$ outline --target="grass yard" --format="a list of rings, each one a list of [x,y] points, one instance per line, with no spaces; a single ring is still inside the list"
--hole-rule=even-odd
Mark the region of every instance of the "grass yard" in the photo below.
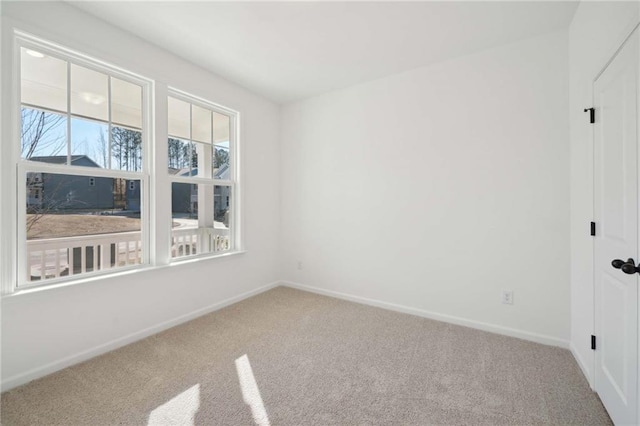
[[[133,231],[140,231],[141,222],[139,218],[133,218],[118,216],[83,215],[71,214],[49,214],[36,216],[28,213],[27,218],[27,224],[33,223],[27,234],[27,239],[40,239],[66,237]]]

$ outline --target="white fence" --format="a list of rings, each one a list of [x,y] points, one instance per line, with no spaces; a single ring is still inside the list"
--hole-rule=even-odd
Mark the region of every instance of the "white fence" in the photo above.
[[[122,267],[141,263],[143,258],[142,253],[141,231],[84,236],[33,240],[27,240],[27,281],[36,281]],[[228,250],[230,246],[229,229],[207,228],[180,228],[172,231],[172,242],[171,253],[173,258],[183,257],[201,253],[218,252]]]
[[[202,228],[192,228],[174,229],[172,232],[172,257],[182,257],[202,253],[206,253],[224,251],[230,248],[229,229],[213,228]]]
[[[102,270],[141,263],[141,232],[129,232],[36,240],[27,240],[27,280],[33,281]]]

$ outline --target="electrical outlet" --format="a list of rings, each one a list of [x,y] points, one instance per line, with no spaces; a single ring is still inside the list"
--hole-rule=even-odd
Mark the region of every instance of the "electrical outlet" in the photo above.
[[[513,291],[509,290],[503,290],[502,295],[502,303],[504,304],[508,304],[512,305],[514,300]]]
[[[302,261],[298,261],[297,264],[297,268],[298,270],[302,270],[303,269],[303,265]]]

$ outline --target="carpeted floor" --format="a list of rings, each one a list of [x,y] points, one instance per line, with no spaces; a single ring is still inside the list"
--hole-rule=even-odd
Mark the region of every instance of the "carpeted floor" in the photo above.
[[[105,425],[174,424],[226,425],[310,425],[545,424],[611,424],[610,419],[567,350],[529,342],[281,287],[270,291],[133,344],[2,394],[2,425]]]

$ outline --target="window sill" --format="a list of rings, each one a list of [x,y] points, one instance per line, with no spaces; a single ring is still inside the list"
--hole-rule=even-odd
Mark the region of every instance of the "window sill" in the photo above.
[[[231,257],[248,253],[245,249],[226,253],[212,255],[208,254],[186,257],[184,259],[170,260],[169,264],[156,265],[152,266],[148,265],[126,269],[116,272],[99,274],[76,279],[68,279],[50,284],[46,284],[17,289],[11,293],[3,294],[0,298],[3,302],[25,297],[25,296],[39,294],[43,292],[102,281],[110,279],[139,274],[170,268],[180,267],[181,265],[190,264]]]
[[[190,256],[180,257],[182,258],[171,259],[169,265],[163,265],[160,267],[173,267],[189,263],[195,263],[211,259],[218,259],[244,254],[248,251],[244,250],[237,250],[235,251],[231,251],[218,254],[205,254]]]

